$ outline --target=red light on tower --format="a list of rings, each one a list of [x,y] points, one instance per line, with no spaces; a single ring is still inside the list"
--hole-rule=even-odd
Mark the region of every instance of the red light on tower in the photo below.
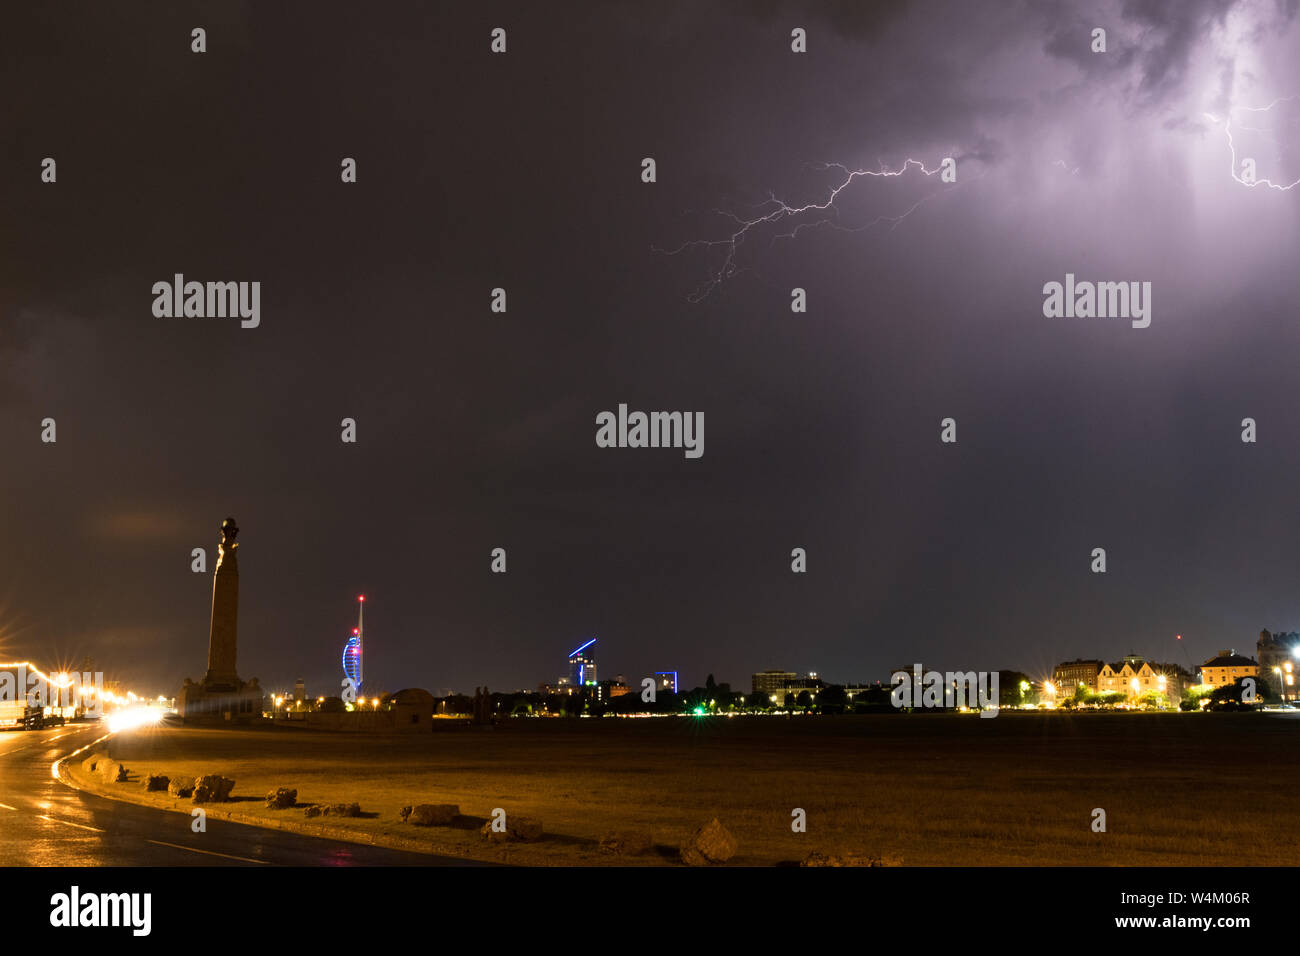
[[[364,595],[360,595],[358,599],[360,603],[365,601],[365,599]]]

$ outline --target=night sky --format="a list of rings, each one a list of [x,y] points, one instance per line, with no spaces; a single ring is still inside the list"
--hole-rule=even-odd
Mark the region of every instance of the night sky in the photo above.
[[[367,594],[367,687],[530,689],[563,673],[565,653],[594,635],[601,677],[676,668],[688,686],[780,667],[839,681],[884,679],[898,665],[1046,671],[1058,660],[1139,653],[1188,665],[1229,646],[1253,655],[1257,632],[1300,627],[1300,435],[1297,234],[1300,192],[1234,182],[1225,117],[1238,152],[1278,185],[1300,179],[1300,99],[1249,112],[1300,92],[1296,1],[1130,0],[1118,3],[683,3],[669,4],[58,3],[0,13],[0,529],[0,657],[76,666],[84,654],[137,690],[172,693],[205,671],[213,569],[222,518],[240,524],[239,674],[277,690],[303,676],[312,694],[338,691],[340,651]],[[624,402],[633,410],[703,411],[705,451],[597,448],[595,416]],[[261,281],[261,327],[226,318],[155,318],[151,286],[178,273],[199,281]],[[1078,279],[1152,282],[1152,322],[1043,316],[1043,284]],[[721,282],[726,238],[767,199],[824,204],[840,173],[822,162],[878,171],[957,158],[956,184],[919,172],[855,180],[828,213],[755,226]],[[507,549],[508,573],[489,573],[492,548]],[[358,183],[340,182],[342,157],[357,158]],[[791,548],[807,548],[808,573],[791,573]],[[1108,29],[1108,53],[1089,51],[1094,26]],[[190,572],[193,547],[207,548],[208,574]],[[957,444],[939,442],[942,418],[957,419]],[[791,313],[791,288],[807,289],[808,313]],[[808,30],[808,53],[790,52],[792,28]],[[489,311],[492,288],[507,289],[508,313]],[[357,419],[358,442],[340,442],[342,418]],[[507,29],[507,54],[488,50],[496,26]],[[202,26],[209,52],[192,54],[190,29]],[[1258,443],[1241,442],[1242,418],[1258,421]],[[57,183],[39,181],[44,157],[57,159]],[[57,444],[41,443],[44,417],[57,420]],[[642,158],[656,159],[658,182],[641,182]],[[1090,572],[1095,547],[1106,548],[1107,573]]]

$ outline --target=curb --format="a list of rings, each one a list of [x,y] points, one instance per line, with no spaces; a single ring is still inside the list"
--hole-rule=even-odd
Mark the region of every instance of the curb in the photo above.
[[[439,856],[453,857],[470,862],[492,864],[502,861],[461,855],[460,851],[439,849],[419,840],[347,828],[338,828],[286,819],[282,820],[251,816],[235,810],[217,809],[221,804],[205,804],[201,807],[210,815],[230,822],[313,837]],[[71,788],[105,798],[167,812],[172,812],[190,816],[190,810],[173,798],[171,806],[161,805],[138,793],[127,790],[114,790],[91,783],[74,774],[66,764],[73,758],[91,749],[113,735],[107,734],[59,758],[52,767],[52,776]],[[513,862],[509,865],[523,866],[527,864]]]

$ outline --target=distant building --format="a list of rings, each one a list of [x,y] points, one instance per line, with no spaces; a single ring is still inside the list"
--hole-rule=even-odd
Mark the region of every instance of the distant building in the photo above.
[[[1155,665],[1138,655],[1130,654],[1118,662],[1104,664],[1097,676],[1097,689],[1098,693],[1121,692],[1131,699],[1139,697],[1154,690],[1172,700],[1180,698],[1186,682],[1191,679],[1189,674],[1174,665]]]
[[[888,692],[889,688],[879,683],[869,683],[853,682],[843,686],[850,705],[863,702],[867,695],[880,692]]]
[[[1197,678],[1180,665],[1168,662],[1151,662],[1150,666],[1157,676],[1165,678],[1166,694],[1170,700],[1175,702],[1180,699],[1185,691],[1198,683]]]
[[[752,675],[752,687],[754,693],[763,693],[771,702],[779,707],[784,705],[787,697],[797,698],[800,693],[806,691],[815,699],[818,693],[825,685],[817,676],[816,672],[811,672],[805,677],[800,677],[796,672],[776,671],[764,671]]]
[[[599,682],[596,689],[596,696],[598,700],[607,700],[628,694],[631,690],[630,686],[620,679],[608,680]]]
[[[590,649],[597,639],[593,638],[577,648],[568,655],[569,683],[579,687],[588,686],[597,684],[597,671],[594,653]]]
[[[1078,687],[1082,686],[1095,694],[1098,690],[1098,677],[1106,663],[1102,660],[1086,659],[1078,659],[1058,664],[1054,668],[1052,681],[1055,686],[1057,698],[1073,697]]]
[[[782,696],[785,692],[787,682],[795,680],[798,675],[794,672],[775,670],[769,670],[752,674],[752,689],[754,693],[763,693],[770,696],[774,694]]]
[[[1300,632],[1284,632],[1272,633],[1262,629],[1257,643],[1258,671],[1271,686],[1280,685],[1280,691],[1287,700],[1295,699],[1297,692],[1295,680],[1295,658],[1300,649]]]
[[[678,693],[678,671],[664,671],[662,672],[655,672],[654,677],[657,689],[660,690],[670,691],[675,694]]]
[[[796,699],[803,692],[808,692],[815,702],[817,694],[827,685],[817,677],[816,672],[811,672],[804,678],[797,678],[787,682],[783,693]],[[783,697],[776,702],[779,704],[785,702]]]
[[[1259,665],[1254,659],[1236,654],[1235,649],[1224,649],[1219,651],[1217,656],[1205,662],[1201,667],[1201,680],[1204,685],[1221,686],[1234,684],[1241,677],[1258,677]]]
[[[565,677],[560,677],[555,684],[545,683],[538,684],[538,693],[542,695],[571,695],[578,692],[579,688],[571,683],[569,679]]]

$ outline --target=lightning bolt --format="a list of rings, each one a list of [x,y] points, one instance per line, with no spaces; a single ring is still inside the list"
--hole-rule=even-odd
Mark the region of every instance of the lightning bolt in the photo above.
[[[858,180],[899,178],[914,170],[928,178],[941,170],[941,166],[930,169],[922,161],[908,157],[896,170],[879,163],[877,169],[852,169],[841,163],[813,163],[807,165],[819,171],[838,170],[841,178],[830,190],[824,201],[795,206],[769,192],[768,199],[752,208],[748,218],[720,209],[713,209],[713,213],[731,221],[735,227],[723,238],[689,240],[670,250],[654,247],[653,251],[672,256],[693,248],[715,249],[720,247],[726,250],[721,264],[697,290],[686,298],[693,303],[700,302],[726,281],[743,271],[737,260],[739,250],[752,233],[769,224],[778,228],[769,241],[769,248],[779,239],[793,240],[804,230],[827,226],[847,232],[858,232],[888,222],[890,232],[917,208],[939,193],[927,194],[896,215],[881,215],[858,226],[847,226],[833,220],[838,214],[835,201]]]
[[[1221,121],[1213,113],[1203,113],[1214,124],[1222,123],[1230,155],[1230,176],[1239,184],[1252,188],[1262,186],[1281,191],[1287,191],[1300,184],[1300,179],[1284,185],[1263,178],[1248,182],[1239,175],[1235,144],[1232,134],[1232,114],[1237,111],[1255,113],[1269,113],[1277,104],[1296,99],[1294,95],[1275,99],[1265,107],[1232,107]],[[1242,126],[1241,129],[1263,132],[1272,132],[1272,130],[1249,126]]]

